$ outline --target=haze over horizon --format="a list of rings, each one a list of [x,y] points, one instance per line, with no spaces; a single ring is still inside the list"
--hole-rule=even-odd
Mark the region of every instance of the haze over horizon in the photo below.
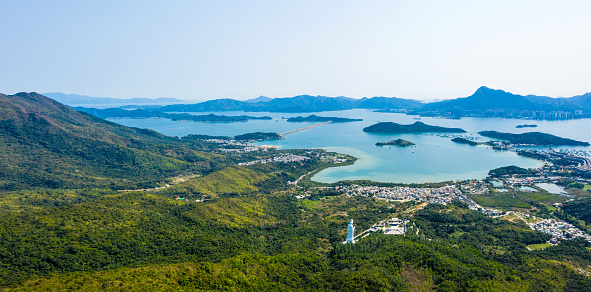
[[[0,92],[10,94],[22,91],[59,92],[111,98],[166,97],[195,101],[221,98],[250,99],[263,95],[271,98],[296,96],[301,94],[354,97],[390,96],[421,100],[446,99],[469,96],[481,85],[518,94],[568,97],[589,92],[588,69],[591,64],[591,20],[587,15],[591,5],[589,1],[554,1],[477,3],[473,1],[420,2],[376,1],[361,3],[350,1],[318,1],[276,2],[272,1],[226,2],[185,1],[172,4],[163,1],[143,2],[138,1],[87,3],[72,1],[53,2],[9,1],[0,4],[0,65]]]

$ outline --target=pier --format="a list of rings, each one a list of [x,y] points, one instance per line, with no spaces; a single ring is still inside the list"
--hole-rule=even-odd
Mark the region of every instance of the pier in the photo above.
[[[296,132],[308,129],[319,126],[330,123],[333,121],[329,121],[327,122],[326,122],[310,126],[303,128],[290,131],[283,133],[280,134],[280,136],[282,136]]]

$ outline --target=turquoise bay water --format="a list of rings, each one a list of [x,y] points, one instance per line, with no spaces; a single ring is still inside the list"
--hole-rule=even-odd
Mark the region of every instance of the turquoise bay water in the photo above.
[[[257,144],[272,145],[286,149],[305,148],[322,148],[332,151],[349,154],[359,158],[353,165],[326,169],[315,175],[312,180],[329,183],[343,180],[366,179],[385,182],[416,183],[485,178],[490,169],[511,165],[529,168],[542,166],[540,161],[517,156],[514,152],[502,151],[495,151],[485,146],[470,146],[451,142],[452,135],[426,134],[378,134],[364,133],[362,129],[377,122],[390,121],[408,125],[417,121],[417,117],[402,114],[380,113],[357,109],[355,110],[315,113],[320,116],[331,116],[355,118],[362,118],[362,122],[340,123],[331,123],[286,135],[284,140],[276,141],[265,141]],[[240,134],[259,131],[281,133],[313,125],[318,123],[289,123],[284,118],[309,115],[309,113],[276,113],[214,112],[216,114],[231,115],[271,116],[274,120],[255,120],[237,123],[199,123],[188,121],[173,122],[167,119],[109,119],[112,121],[128,126],[152,129],[164,134],[174,136],[182,136],[190,134],[199,134],[233,136]],[[524,120],[502,119],[465,118],[459,120],[428,118],[422,117],[420,121],[432,125],[463,128],[469,133],[460,135],[483,140],[476,132],[486,130],[516,133],[539,131],[577,140],[591,142],[590,137],[585,130],[591,128],[591,120],[547,121],[527,121],[537,124],[537,129],[516,129],[516,125],[523,124]],[[375,142],[384,142],[400,138],[416,143],[413,147],[375,146]],[[590,151],[590,147],[576,147],[580,149]]]

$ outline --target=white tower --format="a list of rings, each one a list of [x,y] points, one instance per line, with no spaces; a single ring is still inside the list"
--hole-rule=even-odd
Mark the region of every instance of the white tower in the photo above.
[[[354,232],[355,228],[353,224],[353,220],[352,218],[347,228],[348,234],[347,238],[345,243],[355,243],[354,240]]]

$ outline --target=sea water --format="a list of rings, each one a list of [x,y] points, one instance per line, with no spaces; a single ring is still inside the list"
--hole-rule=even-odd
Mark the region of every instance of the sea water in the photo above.
[[[515,133],[538,131],[576,140],[590,142],[590,138],[583,129],[591,129],[591,119],[559,121],[527,121],[537,124],[538,128],[515,128],[516,125],[523,124],[525,120],[511,119],[477,118],[448,119],[421,117],[420,121],[430,125],[461,128],[469,132],[464,134],[380,134],[363,132],[363,128],[379,122],[394,122],[402,124],[411,124],[420,119],[416,116],[393,113],[377,113],[367,110],[356,109],[352,110],[313,113],[320,116],[359,118],[364,120],[360,122],[331,123],[285,135],[285,139],[277,141],[265,141],[254,144],[261,145],[272,145],[285,149],[308,148],[321,148],[336,152],[349,154],[359,158],[353,165],[326,169],[316,174],[312,179],[316,181],[329,183],[345,180],[365,179],[383,182],[418,183],[471,179],[480,179],[486,177],[489,170],[504,166],[514,165],[525,168],[534,168],[543,165],[540,161],[519,156],[509,151],[496,151],[487,146],[472,146],[451,142],[452,137],[461,136],[471,139],[485,141],[490,139],[479,136],[477,132],[487,130]],[[293,123],[285,120],[290,117],[311,115],[308,113],[290,113],[244,112],[218,112],[192,113],[199,115],[212,113],[226,115],[271,116],[273,120],[251,120],[246,122],[226,123],[207,123],[187,121],[173,121],[166,119],[108,119],[127,126],[153,129],[166,135],[179,136],[198,134],[231,136],[252,132],[273,132],[282,133],[318,124],[314,122]],[[399,138],[410,141],[417,145],[409,147],[387,146],[375,146],[376,142],[385,142]],[[569,147],[586,151],[591,151],[590,147]]]

